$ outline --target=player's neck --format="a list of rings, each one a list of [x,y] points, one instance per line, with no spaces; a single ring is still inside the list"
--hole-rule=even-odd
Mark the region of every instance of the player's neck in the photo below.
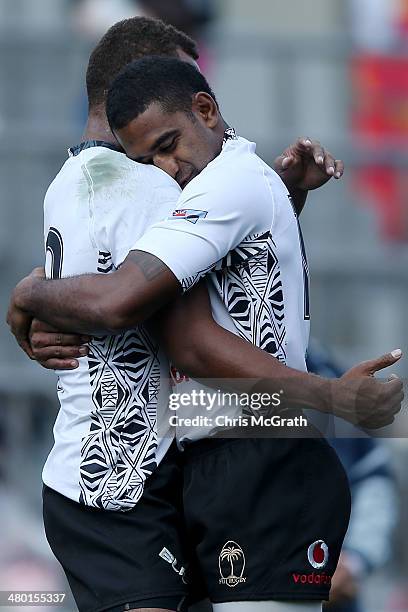
[[[89,112],[88,118],[82,138],[83,141],[92,140],[99,140],[113,144],[117,146],[118,144],[110,129],[105,113],[95,112],[96,113]]]

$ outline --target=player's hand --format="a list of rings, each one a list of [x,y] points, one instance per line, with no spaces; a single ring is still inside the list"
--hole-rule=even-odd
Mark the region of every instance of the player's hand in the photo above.
[[[21,295],[30,290],[31,285],[45,277],[44,268],[35,268],[30,275],[24,278],[15,288],[12,293],[7,314],[7,324],[9,325],[11,333],[15,336],[16,340],[23,351],[27,354],[30,359],[35,359],[34,355],[31,348],[29,337],[29,331],[33,317],[19,306]]]
[[[41,366],[47,369],[58,370],[72,370],[78,368],[79,364],[78,359],[88,355],[89,350],[86,343],[92,340],[90,336],[61,333],[51,326],[36,319],[35,318],[32,322],[29,334],[29,338],[33,356]]]
[[[328,151],[317,141],[307,138],[299,138],[296,142],[288,147],[274,162],[274,168],[281,178],[290,192],[295,190],[306,191],[317,189],[325,184],[333,177],[338,180],[343,176],[344,170],[344,163],[340,160],[336,160],[332,154]]]
[[[357,426],[369,429],[378,429],[393,423],[395,416],[400,410],[404,395],[402,382],[396,375],[392,375],[384,382],[373,377],[375,373],[393,365],[401,359],[402,352],[398,349],[379,358],[361,363],[346,372],[340,379],[333,381],[333,413]]]

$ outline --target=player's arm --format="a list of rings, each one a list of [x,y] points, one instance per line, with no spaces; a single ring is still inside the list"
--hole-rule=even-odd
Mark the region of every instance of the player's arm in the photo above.
[[[384,384],[373,378],[375,372],[392,365],[400,359],[401,354],[387,354],[380,358],[357,365],[340,379],[327,379],[288,367],[266,352],[220,326],[214,321],[205,282],[201,282],[190,292],[174,302],[162,313],[158,313],[151,324],[170,360],[182,373],[203,382],[208,386],[218,388],[223,387],[236,392],[263,392],[271,394],[284,390],[284,407],[309,407],[325,413],[332,413],[357,425],[376,428],[391,423],[401,406],[402,396],[402,382],[396,379]]]
[[[317,141],[309,138],[299,138],[296,142],[288,147],[274,162],[274,168],[281,178],[291,195],[293,204],[298,215],[301,213],[306,202],[308,191],[320,188],[332,178],[339,179],[343,176],[344,170],[344,163],[340,160],[336,160],[332,154]]]
[[[391,422],[400,407],[402,399],[402,383],[396,379],[384,384],[373,378],[374,372],[394,364],[401,356],[397,354],[388,354],[378,359],[360,364],[337,380],[324,378],[289,368],[267,353],[218,325],[213,319],[207,291],[202,282],[189,293],[173,302],[149,322],[174,365],[182,372],[196,379],[202,379],[206,385],[238,392],[266,392],[270,394],[285,389],[285,405],[306,406],[344,418],[352,423],[372,428],[381,427]],[[37,321],[31,327],[30,339],[34,358],[46,368],[57,369],[75,369],[78,365],[77,359],[87,354],[86,337],[63,334]]]
[[[276,380],[281,385],[286,377],[298,376],[302,379],[308,375],[288,367],[266,352],[219,325],[213,318],[209,297],[205,281],[203,280],[189,292],[171,303],[148,322],[150,328],[165,351],[171,363],[182,373],[196,379],[241,379],[241,386],[252,386],[261,379]],[[313,380],[322,382],[323,378],[313,375]]]
[[[33,316],[63,331],[72,331],[91,334],[116,333],[140,324],[169,301],[181,293],[180,283],[168,267],[155,256],[141,251],[131,251],[120,269],[110,274],[93,274],[55,280],[48,280],[40,276],[37,270],[18,284],[12,295],[8,315],[8,322],[17,339],[23,337],[27,332],[21,319],[25,314],[28,324]]]

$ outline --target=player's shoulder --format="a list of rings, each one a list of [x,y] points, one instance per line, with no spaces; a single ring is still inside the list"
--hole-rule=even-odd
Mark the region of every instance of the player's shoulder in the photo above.
[[[106,189],[112,190],[118,188],[121,190],[126,186],[133,189],[137,188],[145,190],[151,188],[153,189],[162,187],[167,188],[172,187],[173,179],[157,168],[153,166],[135,162],[129,158],[123,153],[111,149],[99,147],[83,151],[79,160],[83,172],[91,183],[94,192]]]
[[[219,155],[206,166],[203,171],[186,186],[183,193],[186,197],[192,197],[197,193],[217,193],[221,198],[226,193],[235,194],[237,198],[242,199],[255,193],[266,192],[266,185],[264,177],[265,171],[261,160],[256,154],[256,144],[240,137],[235,137],[226,141]]]
[[[51,184],[49,188],[57,188],[65,184],[74,185],[78,183],[87,183],[94,194],[118,188],[122,189],[124,185],[131,185],[133,190],[136,186],[147,188],[171,188],[178,185],[172,178],[159,169],[151,165],[142,164],[135,162],[119,151],[100,146],[86,148],[77,155],[71,156],[66,160],[61,169]]]
[[[126,157],[124,153],[100,146],[86,149],[74,156],[68,158],[46,192],[43,211],[47,214],[60,208],[61,198],[68,199],[88,209],[89,202],[105,213],[124,207],[132,206],[136,203],[145,207],[152,206],[159,202],[176,201],[180,192],[179,186],[172,178],[154,166],[139,164]]]
[[[243,138],[238,138],[227,142],[224,148],[226,153],[225,157],[230,157],[230,164],[235,168],[235,172],[243,176],[246,181],[252,176],[254,178],[260,178],[259,184],[264,184],[262,185],[275,195],[283,195],[287,197],[288,193],[287,189],[282,179],[273,168],[266,163],[256,152],[256,144]],[[256,182],[251,185],[257,185]]]
[[[261,172],[260,159],[256,153],[256,143],[237,136],[226,139],[219,155],[208,165],[208,170],[221,171],[223,172],[227,169],[235,175],[243,172]]]

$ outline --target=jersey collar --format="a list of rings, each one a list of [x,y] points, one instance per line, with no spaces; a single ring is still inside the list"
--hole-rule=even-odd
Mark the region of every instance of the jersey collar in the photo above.
[[[224,144],[229,140],[236,140],[238,137],[234,128],[230,127],[231,128],[227,128],[224,132],[223,142]]]
[[[119,152],[123,152],[119,148],[111,143],[99,140],[90,140],[82,142],[68,149],[68,153],[69,157],[75,157],[84,150],[95,147],[102,147],[110,149]]]

